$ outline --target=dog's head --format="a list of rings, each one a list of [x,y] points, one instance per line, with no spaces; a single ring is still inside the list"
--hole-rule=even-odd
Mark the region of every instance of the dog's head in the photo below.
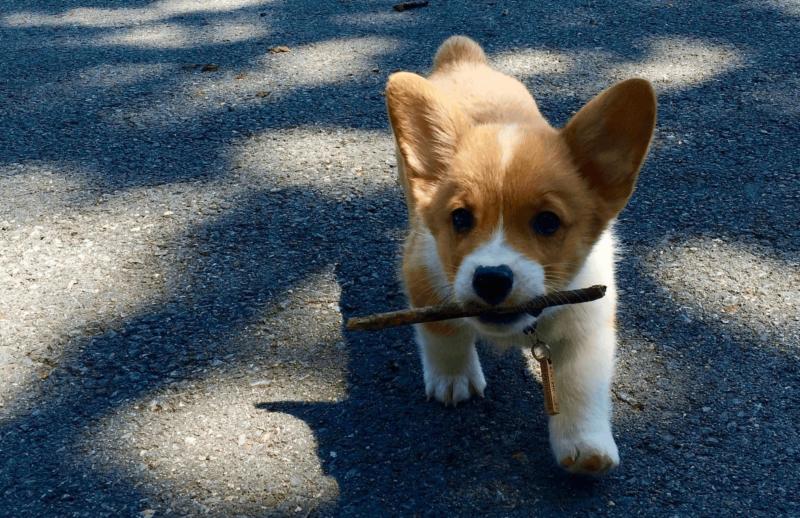
[[[655,93],[648,82],[637,78],[621,82],[602,92],[585,106],[559,131],[543,123],[536,125],[473,124],[462,110],[426,79],[412,73],[398,73],[390,76],[386,92],[388,111],[402,162],[402,180],[412,217],[425,225],[435,239],[438,258],[454,296],[460,303],[477,302],[493,306],[512,305],[553,290],[563,288],[578,271],[595,242],[612,219],[623,209],[632,193],[653,133],[656,109]],[[529,315],[512,315],[507,317],[472,319],[475,326],[485,334],[499,336],[515,334],[534,320]]]

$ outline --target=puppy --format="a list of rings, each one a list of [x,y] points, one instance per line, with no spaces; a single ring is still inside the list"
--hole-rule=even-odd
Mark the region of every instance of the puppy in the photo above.
[[[612,225],[633,191],[654,130],[657,103],[650,83],[639,78],[623,81],[598,94],[561,129],[553,129],[541,115],[532,96],[520,82],[491,68],[481,47],[469,38],[454,35],[440,46],[429,78],[406,72],[391,74],[386,89],[387,108],[396,143],[399,178],[406,195],[410,227],[403,250],[402,277],[411,306],[423,306],[449,302],[512,305],[551,291],[601,284],[608,286],[606,297],[594,302],[545,310],[538,318],[525,314],[488,318],[481,317],[418,325],[415,330],[422,361],[426,394],[450,406],[484,393],[486,384],[474,341],[479,337],[502,348],[526,343],[522,330],[536,322],[538,335],[550,345],[561,412],[549,419],[550,443],[557,462],[572,473],[601,474],[619,465],[619,456],[610,425],[611,410],[610,387],[614,364],[616,292],[614,274],[615,246]]]

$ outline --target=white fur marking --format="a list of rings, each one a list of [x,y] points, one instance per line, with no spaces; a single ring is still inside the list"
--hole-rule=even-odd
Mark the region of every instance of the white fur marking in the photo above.
[[[508,298],[514,302],[521,302],[545,293],[544,280],[544,270],[540,265],[514,249],[506,243],[502,220],[489,241],[465,257],[460,266],[456,275],[454,288],[456,300],[463,304],[480,300],[472,286],[475,270],[481,266],[493,266],[506,265],[511,269],[514,275],[514,283]],[[480,323],[476,318],[470,320],[482,334],[497,337],[516,335],[525,327],[533,322],[533,317],[526,317],[513,324],[499,328]]]
[[[505,125],[498,133],[497,136],[500,147],[501,153],[500,165],[501,169],[505,169],[512,159],[514,150],[519,140],[519,134],[517,124]]]

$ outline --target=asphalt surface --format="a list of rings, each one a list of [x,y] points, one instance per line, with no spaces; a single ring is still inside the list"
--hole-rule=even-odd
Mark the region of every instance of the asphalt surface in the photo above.
[[[557,2],[437,1],[425,8],[397,14],[389,1],[0,1],[0,516],[420,516],[487,515],[798,516],[800,477],[800,358],[800,183],[799,121],[800,5],[792,1]],[[342,333],[343,318],[403,306],[395,270],[405,219],[381,91],[392,70],[425,71],[438,44],[454,32],[480,40],[493,61],[528,84],[550,121],[560,126],[590,97],[617,79],[640,74],[653,80],[661,96],[657,134],[637,191],[617,226],[624,248],[618,271],[622,292],[614,425],[623,464],[602,481],[574,479],[560,472],[549,455],[540,389],[527,353],[494,354],[481,349],[488,385],[486,398],[450,410],[424,400],[420,367],[408,328],[374,333]]]

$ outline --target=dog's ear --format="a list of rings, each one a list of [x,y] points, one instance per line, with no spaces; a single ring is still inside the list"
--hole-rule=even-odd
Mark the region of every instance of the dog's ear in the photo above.
[[[460,137],[468,126],[467,118],[460,109],[447,99],[430,81],[416,74],[405,72],[398,72],[389,77],[386,89],[386,99],[389,116],[398,149],[403,161],[400,165],[401,178],[410,206],[417,206],[428,201],[436,184],[446,173]]]
[[[613,218],[623,209],[634,189],[639,171],[651,142],[656,118],[656,95],[650,83],[643,79],[630,79],[618,83],[600,93],[580,110],[562,130],[562,135],[570,149],[579,171],[589,182],[593,189],[599,196],[607,219]]]

